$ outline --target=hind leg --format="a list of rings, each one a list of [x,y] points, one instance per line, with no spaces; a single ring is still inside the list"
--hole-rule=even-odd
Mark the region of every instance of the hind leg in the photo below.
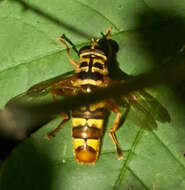
[[[121,113],[118,107],[117,106],[116,102],[113,100],[108,100],[107,103],[107,108],[108,108],[116,114],[116,117],[112,127],[109,132],[109,134],[115,146],[117,152],[118,158],[119,159],[123,159],[123,157],[124,157],[120,148],[118,142],[116,138],[115,133],[117,130],[119,126],[121,118]]]

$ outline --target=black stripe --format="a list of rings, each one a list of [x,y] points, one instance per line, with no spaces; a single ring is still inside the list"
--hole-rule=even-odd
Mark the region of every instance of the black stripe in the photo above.
[[[100,63],[99,62],[95,62],[93,66],[94,67],[101,69],[103,69],[103,65]]]
[[[72,132],[72,136],[75,138],[90,139],[99,139],[102,135],[102,130],[98,128],[95,126],[90,127],[87,125],[83,126],[81,126],[73,127]]]
[[[98,59],[103,60],[105,61],[106,60],[102,57],[95,55],[94,59]],[[105,55],[104,54],[104,56],[105,56]]]
[[[89,67],[88,72],[91,73],[92,73],[93,60],[94,59],[90,58],[89,65]]]
[[[101,73],[97,72],[88,72],[82,71],[78,73],[78,78],[83,80],[84,79],[91,79],[96,81],[99,80],[103,80],[103,75]]]
[[[89,66],[88,65],[88,63],[84,61],[80,63],[80,68],[85,67]]]
[[[82,58],[90,58],[91,56],[91,54],[87,55],[82,56]]]
[[[85,150],[87,150],[95,154],[98,152],[94,150],[95,149],[90,146],[86,145],[86,149]],[[74,151],[78,152],[82,151],[83,149],[84,151],[84,146],[80,146]]]
[[[104,115],[85,115],[84,113],[80,113],[76,114],[77,113],[73,114],[72,115],[73,118],[77,118],[90,119],[104,119]]]
[[[83,109],[79,109],[81,110],[79,111],[83,113],[88,111],[89,112],[93,114],[100,112],[104,113],[105,109],[104,107],[102,108],[96,108],[94,111],[90,110],[90,106],[87,106],[86,109],[82,108]]]

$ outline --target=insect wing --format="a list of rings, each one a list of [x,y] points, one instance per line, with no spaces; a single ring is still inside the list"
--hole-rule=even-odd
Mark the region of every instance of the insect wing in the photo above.
[[[72,73],[71,72],[56,77],[42,82],[35,85],[29,89],[25,92],[11,99],[6,105],[7,105],[13,102],[17,102],[25,104],[29,103],[33,104],[34,103],[41,102],[45,102],[53,100],[52,95],[51,97],[52,92],[61,97],[62,96],[70,96],[75,95],[76,89],[76,88],[72,86],[71,81],[75,76],[75,75],[68,76]]]
[[[69,77],[69,75],[73,74],[73,70],[72,72],[69,72],[58,76],[53,78],[39,83],[33,86],[29,89],[28,90],[25,94],[29,96],[39,96],[46,95],[46,94],[51,92],[54,86],[55,86],[60,82],[64,80]]]
[[[165,107],[160,104],[159,101],[152,96],[150,94],[143,90],[140,90],[139,92],[142,98],[146,100],[144,101],[148,104],[150,111],[151,115],[158,121],[163,122],[161,123],[170,122],[171,119],[169,114]]]
[[[143,90],[141,90],[139,91],[133,92],[131,93],[127,96],[122,99],[129,108],[129,110],[128,119],[129,119],[135,123],[137,125],[145,129],[149,130],[153,130],[157,128],[157,124],[156,121],[164,122],[168,122],[170,121],[170,117],[166,109],[153,97],[149,94]]]
[[[143,105],[139,103],[137,101],[135,102],[131,102],[129,106],[130,106],[128,117],[129,120],[133,121],[136,125],[148,130],[153,130],[157,128],[157,124],[155,120],[148,110],[147,109],[143,107]]]

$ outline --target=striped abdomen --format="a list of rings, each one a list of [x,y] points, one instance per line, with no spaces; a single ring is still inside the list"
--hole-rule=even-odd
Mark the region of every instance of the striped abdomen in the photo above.
[[[81,107],[81,108],[77,110],[73,110],[72,115],[72,134],[73,138],[74,154],[77,161],[83,163],[95,163],[98,157],[99,152],[100,148],[100,142],[103,131],[104,115],[104,109],[105,105],[104,102],[99,102],[101,103],[94,104],[87,106]]]

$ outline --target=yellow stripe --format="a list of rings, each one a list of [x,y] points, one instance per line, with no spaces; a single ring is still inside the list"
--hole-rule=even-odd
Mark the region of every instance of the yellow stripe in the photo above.
[[[87,123],[86,119],[82,118],[72,118],[72,126],[75,127],[80,126],[78,125],[85,126],[86,122]]]
[[[100,139],[87,139],[87,145],[91,147],[96,151],[98,152],[100,144]],[[73,146],[75,151],[78,147],[83,146],[85,142],[84,143],[84,139],[74,138],[73,139]]]
[[[93,63],[98,62],[103,65],[102,66],[106,65],[105,64],[105,61],[97,58],[94,58],[93,61]]]
[[[85,79],[83,80],[80,79],[76,80],[74,83],[73,81],[73,85],[77,87],[77,86],[86,85],[84,84],[89,84],[93,85],[100,86],[103,84],[103,81],[99,80],[96,81],[91,79]]]
[[[84,144],[84,139],[77,138],[73,138],[73,146],[75,151],[79,146],[83,146]]]
[[[100,143],[100,139],[88,139],[87,141],[87,145],[93,148],[94,150],[98,152],[99,150]]]
[[[108,69],[106,68],[102,70],[102,69],[97,68],[93,66],[92,68],[92,72],[98,72],[103,75],[104,75],[108,74]]]
[[[94,127],[101,129],[103,128],[104,120],[105,119],[87,119],[87,120],[83,118],[72,118],[72,127],[85,126],[86,124],[90,127],[96,126]]]
[[[97,128],[102,129],[103,127],[104,119],[89,119],[88,118],[87,123],[89,127],[95,126]]]
[[[96,151],[98,152],[100,144],[100,139],[87,139],[87,145],[91,147]],[[78,147],[83,146],[85,142],[84,143],[84,139],[74,138],[73,139],[73,146],[75,151]]]
[[[91,104],[90,107],[90,111],[94,111],[99,108],[104,108],[105,106],[105,102],[103,101],[100,102],[95,104]]]
[[[93,52],[85,52],[80,54],[80,58],[81,58],[86,55],[92,55],[99,56],[106,60],[107,60],[107,57],[106,56],[96,52],[97,53]]]
[[[93,65],[92,70],[92,72],[98,72],[103,75],[109,74],[108,73],[108,69],[106,68],[102,69],[104,70],[94,67]],[[75,73],[78,73],[82,71],[88,72],[89,67],[87,66],[88,67],[76,68]]]

